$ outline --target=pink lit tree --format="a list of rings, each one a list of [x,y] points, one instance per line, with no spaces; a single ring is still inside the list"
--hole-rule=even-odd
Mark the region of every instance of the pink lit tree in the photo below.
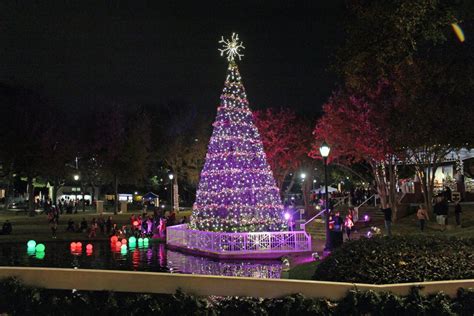
[[[235,59],[242,56],[239,50],[243,47],[236,34],[233,34],[231,40],[221,41],[225,45],[220,54],[226,54],[229,62],[224,88],[222,92],[212,135],[208,147],[205,164],[201,173],[190,225],[192,229],[207,231],[228,232],[242,232],[281,231],[286,229],[286,222],[283,218],[283,207],[272,171],[266,159],[259,133],[254,123],[253,118]]]

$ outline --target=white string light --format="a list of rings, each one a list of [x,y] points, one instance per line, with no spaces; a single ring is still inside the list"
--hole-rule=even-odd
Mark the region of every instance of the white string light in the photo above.
[[[234,61],[236,56],[241,60],[241,59],[244,55],[239,52],[240,49],[245,49],[242,42],[239,43],[239,39],[238,34],[234,33],[232,33],[231,39],[226,39],[222,36],[220,42],[219,40],[219,44],[223,44],[223,48],[221,49],[217,49],[220,51],[220,55],[222,56],[226,55],[226,57],[229,62]]]

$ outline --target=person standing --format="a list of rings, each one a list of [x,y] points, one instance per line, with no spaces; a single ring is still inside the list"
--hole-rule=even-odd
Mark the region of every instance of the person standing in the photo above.
[[[427,211],[421,203],[417,212],[417,217],[419,221],[421,231],[423,232],[425,227],[425,224],[426,220],[429,220],[428,212]]]
[[[459,227],[461,227],[461,218],[462,208],[459,202],[460,201],[456,201],[455,206],[455,211],[454,209],[456,224]]]
[[[386,233],[387,236],[392,236],[391,230],[392,216],[392,210],[389,205],[388,204],[386,208],[381,208],[381,210],[384,214],[384,218]]]
[[[107,235],[110,235],[112,227],[112,216],[109,216],[105,224],[106,228],[106,231]]]

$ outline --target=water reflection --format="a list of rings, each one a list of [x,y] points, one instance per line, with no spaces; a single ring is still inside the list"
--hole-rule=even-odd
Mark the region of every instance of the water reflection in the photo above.
[[[212,275],[253,277],[260,278],[280,278],[282,266],[280,261],[254,261],[250,260],[232,261],[218,261],[207,258],[190,255],[166,249],[166,245],[156,243],[136,248],[131,246],[124,252],[113,247],[107,242],[93,242],[93,250],[72,251],[67,242],[52,242],[47,245],[47,250],[43,255],[37,257],[35,253],[27,252],[26,245],[20,244],[3,244],[1,248],[0,265],[17,266],[52,267],[99,269],[146,271]]]

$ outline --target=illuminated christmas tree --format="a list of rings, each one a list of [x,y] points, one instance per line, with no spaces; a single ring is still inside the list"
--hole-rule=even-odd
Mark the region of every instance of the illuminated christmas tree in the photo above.
[[[235,60],[235,58],[244,56],[238,51],[243,48],[237,34],[233,34],[231,40],[221,40],[225,47],[219,51],[227,56],[229,63],[225,85],[221,96],[213,131],[208,147],[205,164],[200,176],[200,180],[190,226],[193,229],[208,231],[241,232],[276,231],[286,230],[286,222],[283,218],[283,207],[278,190],[271,170],[267,162],[258,130],[254,124],[253,117]]]

